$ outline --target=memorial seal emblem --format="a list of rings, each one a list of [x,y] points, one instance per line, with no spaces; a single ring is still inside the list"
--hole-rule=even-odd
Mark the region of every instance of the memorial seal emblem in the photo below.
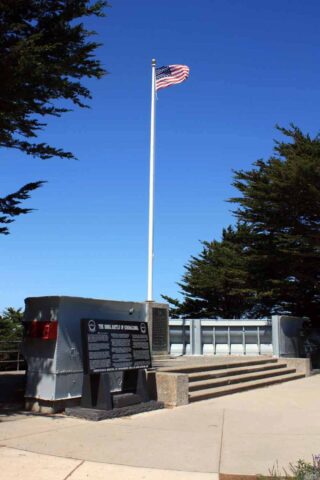
[[[88,328],[89,332],[94,333],[95,333],[97,328],[96,327],[96,322],[93,320],[89,320],[88,324]]]
[[[146,328],[146,324],[145,323],[141,323],[140,326],[140,330],[142,334],[145,334],[147,330]]]

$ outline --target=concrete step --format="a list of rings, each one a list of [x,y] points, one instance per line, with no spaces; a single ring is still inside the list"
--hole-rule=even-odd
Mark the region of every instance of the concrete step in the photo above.
[[[211,371],[214,370],[231,369],[239,367],[248,366],[268,364],[272,364],[277,363],[278,359],[276,358],[264,358],[262,359],[249,360],[241,361],[229,362],[214,364],[207,363],[191,365],[183,366],[179,366],[167,367],[159,368],[159,372],[160,371],[179,373],[185,373],[187,374],[197,372]]]
[[[171,354],[161,354],[163,355],[156,354],[152,354],[152,361],[162,361],[171,360],[175,358],[176,357],[169,355]]]
[[[151,358],[153,368],[162,368],[167,366],[171,366],[175,359],[174,357],[168,356],[162,356],[164,357],[156,356],[152,356],[152,360]]]
[[[238,374],[242,374],[266,371],[283,368],[288,365],[284,362],[280,362],[276,363],[264,364],[232,368],[228,368],[217,370],[212,369],[212,370],[201,372],[195,372],[189,374],[189,383],[193,382],[212,379],[213,378],[218,378],[228,376],[232,376]]]
[[[189,392],[191,392],[205,389],[246,382],[252,380],[256,380],[273,377],[286,375],[287,374],[292,374],[297,371],[293,368],[290,369],[285,366],[281,368],[275,368],[271,370],[242,374],[236,374],[236,375],[197,381],[189,383]]]
[[[252,389],[263,387],[288,381],[299,379],[305,377],[305,375],[300,373],[292,373],[279,376],[257,380],[246,381],[246,382],[230,385],[213,388],[209,388],[189,393],[189,402],[191,402],[213,398],[229,394],[242,392],[247,390]]]

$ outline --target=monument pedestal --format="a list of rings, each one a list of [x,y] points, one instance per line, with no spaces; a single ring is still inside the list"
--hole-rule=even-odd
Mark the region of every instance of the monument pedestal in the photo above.
[[[93,373],[84,375],[83,384],[83,389],[81,401],[81,407],[85,408],[103,410],[111,410],[114,408],[121,408],[140,403],[147,402],[150,400],[147,388],[146,377],[146,371],[138,369],[140,370],[124,370],[123,375],[122,387],[121,391],[113,392],[111,390],[111,383],[109,373]]]

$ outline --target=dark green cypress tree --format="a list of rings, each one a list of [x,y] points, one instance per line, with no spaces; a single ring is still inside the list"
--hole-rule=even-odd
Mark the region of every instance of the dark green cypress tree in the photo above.
[[[55,157],[70,159],[75,158],[72,153],[36,140],[39,132],[46,126],[44,118],[48,116],[59,117],[70,110],[70,106],[87,107],[86,101],[91,98],[90,90],[80,81],[86,77],[101,78],[105,72],[99,60],[93,55],[99,44],[91,39],[95,32],[86,29],[82,21],[85,17],[103,16],[103,9],[108,3],[104,1],[76,0],[0,0],[0,146],[19,150],[26,154],[43,159]],[[8,196],[0,199],[0,224],[9,224],[17,214],[27,213],[30,209],[15,209],[16,205],[10,210]],[[31,191],[41,186],[43,182],[34,182],[24,186],[11,196],[11,200],[20,201],[28,197]],[[8,233],[8,226],[0,228],[0,233]],[[64,106],[62,101],[68,102]]]
[[[229,227],[223,230],[221,241],[203,242],[203,249],[199,256],[192,256],[190,261],[185,267],[186,271],[179,286],[184,297],[183,302],[164,296],[163,298],[172,304],[171,314],[193,318],[238,318],[244,316],[250,305],[250,297],[252,293],[247,291],[247,273],[244,267],[246,254],[243,240],[246,234],[246,228],[236,229]]]
[[[249,287],[252,291],[256,291],[257,301],[261,314],[281,313],[286,312],[296,315],[307,315],[314,319],[320,316],[320,145],[320,137],[311,138],[293,125],[288,129],[278,128],[289,140],[276,142],[274,155],[266,161],[260,160],[255,163],[255,168],[248,171],[236,171],[234,185],[242,195],[230,200],[239,204],[235,212],[239,222],[249,228],[250,234],[247,238],[248,247],[247,264]]]
[[[29,208],[24,208],[20,206],[21,202],[26,199],[30,198],[30,192],[40,187],[44,182],[40,181],[36,182],[27,184],[17,191],[3,198],[0,198],[0,234],[9,234],[8,224],[12,223],[15,217],[19,216],[19,215],[28,213],[33,210]]]
[[[320,135],[313,138],[304,134],[293,124],[289,129],[277,128],[286,137],[284,141],[276,142],[273,156],[266,161],[258,160],[250,171],[235,171],[234,184],[240,195],[230,200],[238,205],[234,213],[237,219],[237,226],[223,231],[222,241],[203,242],[203,250],[198,257],[193,257],[185,268],[186,272],[179,284],[183,298],[182,302],[165,296],[172,306],[172,314],[193,317],[258,317],[269,316],[275,313],[285,313],[302,316],[308,316],[316,323],[320,318]]]

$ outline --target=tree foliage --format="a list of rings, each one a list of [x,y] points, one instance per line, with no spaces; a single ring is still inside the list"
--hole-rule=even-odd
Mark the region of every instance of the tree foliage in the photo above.
[[[0,146],[19,150],[28,155],[42,159],[57,157],[70,159],[75,157],[72,153],[46,143],[37,141],[38,134],[46,125],[45,118],[49,116],[59,117],[70,110],[70,106],[87,107],[86,101],[91,98],[90,90],[81,82],[84,77],[101,78],[105,72],[99,60],[93,55],[99,44],[91,39],[95,32],[87,30],[82,22],[85,17],[103,16],[103,8],[107,5],[107,1],[73,0],[0,0]],[[9,215],[12,221],[16,215],[14,209],[8,211],[7,197],[0,199],[0,214]],[[26,194],[41,186],[42,182],[35,182],[31,185],[25,185],[21,190]],[[0,233],[8,233],[8,229],[4,228]],[[6,210],[2,211],[2,204]]]
[[[261,307],[261,314],[271,312],[289,312],[295,315],[306,315],[316,319],[320,313],[320,138],[318,134],[313,140],[292,124],[290,129],[278,128],[290,140],[275,142],[275,155],[266,161],[260,160],[255,163],[255,168],[246,172],[236,171],[234,185],[242,195],[231,200],[239,205],[235,212],[239,222],[248,226],[250,233],[247,239],[247,245],[250,253],[247,257],[247,268],[250,280],[250,288],[255,290]]]
[[[237,219],[236,228],[224,230],[221,241],[205,242],[203,251],[199,256],[191,258],[180,286],[184,297],[182,302],[165,297],[173,304],[173,312],[177,314],[214,317],[266,316],[275,313],[289,313],[295,315],[305,315],[315,319],[320,318],[320,137],[311,138],[293,125],[288,129],[278,128],[285,137],[285,141],[276,142],[273,155],[267,161],[258,160],[250,171],[235,171],[233,184],[240,194],[229,201],[238,205],[234,212]]]
[[[21,340],[22,336],[23,330],[22,322],[23,314],[20,309],[15,309],[12,307],[8,307],[10,308],[5,309],[0,318],[0,342],[13,341],[17,341]]]
[[[9,370],[16,369],[17,352],[19,348],[19,344],[22,339],[23,331],[23,327],[22,323],[23,315],[20,309],[15,309],[9,306],[0,316],[0,370]]]
[[[27,184],[21,188],[17,191],[3,198],[0,198],[0,234],[9,234],[8,224],[12,223],[15,217],[24,214],[28,213],[32,210],[28,208],[22,208],[20,205],[23,200],[30,198],[30,192],[40,187],[44,182],[40,181],[36,182]]]
[[[222,241],[202,242],[203,248],[199,256],[192,256],[190,261],[185,267],[186,271],[179,286],[184,294],[184,299],[183,303],[169,297],[162,297],[172,304],[172,315],[187,316],[191,318],[215,318],[219,317],[228,318],[241,317],[248,307],[248,293],[246,288],[247,282],[247,273],[244,267],[243,241],[242,236],[245,232],[245,228],[234,228],[230,226],[222,231]]]

